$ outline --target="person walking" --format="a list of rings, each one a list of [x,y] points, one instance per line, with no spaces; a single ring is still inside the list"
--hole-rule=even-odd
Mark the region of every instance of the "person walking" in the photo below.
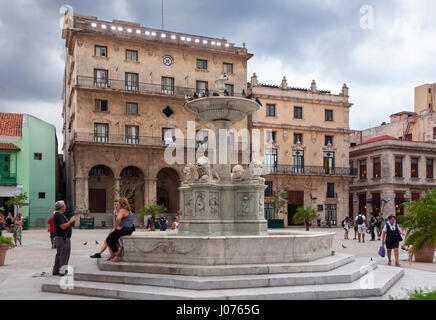
[[[344,220],[342,222],[342,226],[344,229],[345,230],[344,237],[345,240],[349,240],[348,235],[349,237],[350,223],[350,219],[347,215]]]
[[[119,208],[115,224],[114,232],[113,230],[106,239],[107,244],[112,255],[107,259],[113,262],[119,262],[120,260],[119,254],[121,250],[117,245],[120,237],[127,235],[131,235],[135,230],[134,223],[134,216],[131,210],[131,208],[126,198],[120,198],[118,202],[119,202]]]
[[[318,214],[317,219],[317,226],[320,227],[321,225],[321,214]]]
[[[367,224],[365,215],[362,213],[358,213],[360,214],[356,217],[355,222],[357,226],[358,237],[359,243],[363,242],[364,244],[365,240],[366,224]]]
[[[399,243],[402,239],[401,235],[405,235],[404,234],[396,222],[396,218],[393,214],[388,217],[388,223],[386,223],[383,229],[382,236],[382,245],[385,246],[386,244],[388,261],[388,265],[391,265],[391,256],[392,250],[394,250],[395,262],[396,266],[400,267],[399,258]]]
[[[71,225],[75,222],[75,216],[73,216],[68,220],[66,216],[65,217],[66,206],[64,201],[57,201],[55,204],[55,212],[53,217],[54,223],[54,227],[56,235],[55,238],[56,254],[55,261],[52,272],[53,275],[58,275],[62,276],[66,274],[67,270],[60,274],[60,269],[68,265],[69,260],[71,251],[71,241],[72,229]]]
[[[5,220],[6,220],[6,224],[5,225],[7,230],[11,233],[12,233],[13,229],[13,218],[10,212],[7,215],[7,216]]]
[[[89,256],[92,258],[101,258],[101,255],[108,247],[107,241],[105,240],[99,252],[94,254],[95,255]],[[118,212],[120,207],[119,208],[119,204],[118,200],[115,200],[113,205],[114,209],[114,215],[113,224],[115,227],[115,223]],[[115,230],[113,229],[110,231],[112,232]]]
[[[384,222],[383,216],[381,212],[380,212],[376,218],[376,230],[378,239],[376,240],[380,240],[381,238]]]
[[[50,233],[51,249],[57,248],[56,247],[55,241],[56,233],[54,227],[54,216],[51,216],[48,220],[47,225],[48,223],[48,227],[47,231]]]
[[[18,213],[16,218],[14,219],[13,230],[13,235],[15,247],[17,244],[17,239],[20,245],[22,245],[22,217],[21,213]]]
[[[371,215],[368,222],[369,226],[369,232],[371,235],[371,240],[369,241],[375,241],[375,233],[376,219],[374,215],[372,213]]]

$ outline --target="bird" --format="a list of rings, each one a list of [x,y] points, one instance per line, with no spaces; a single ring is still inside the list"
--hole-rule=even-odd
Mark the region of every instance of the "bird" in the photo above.
[[[84,242],[83,245],[86,246],[87,244],[87,242]]]
[[[409,249],[403,246],[401,246],[401,249],[405,251],[409,251]]]
[[[371,259],[370,257],[370,261],[373,261],[372,257]]]
[[[244,88],[242,91],[242,97],[246,97],[246,94]]]
[[[198,96],[197,92],[194,92],[194,99],[197,99],[198,97]]]
[[[246,98],[251,100],[253,96],[251,92]]]
[[[262,106],[262,104],[259,99],[259,98],[256,97],[255,101],[261,106]]]
[[[347,248],[346,245],[345,247],[343,243],[342,246],[343,248]]]
[[[213,92],[213,96],[218,96],[220,95],[216,92]]]
[[[99,243],[96,239],[95,243],[98,245]]]
[[[208,89],[206,88],[205,92],[205,96],[208,97],[209,97],[210,93]]]
[[[229,96],[229,92],[226,90],[224,90],[224,96]]]

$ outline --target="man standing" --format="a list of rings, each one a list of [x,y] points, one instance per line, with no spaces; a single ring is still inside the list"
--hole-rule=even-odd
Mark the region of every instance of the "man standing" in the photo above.
[[[65,215],[66,206],[64,201],[57,201],[55,205],[54,224],[55,234],[56,232],[55,242],[57,251],[56,255],[55,262],[52,273],[54,275],[64,275],[68,272],[60,273],[60,268],[67,265],[69,260],[71,249],[71,245],[70,240],[72,232],[71,224],[75,222],[75,216],[72,216],[68,221]]]
[[[359,244],[361,241],[361,237],[364,244],[365,240],[366,224],[366,217],[361,213],[356,217],[355,222],[357,226],[358,236]]]
[[[54,227],[54,218],[52,215],[48,220],[48,230],[46,230],[50,233],[51,247],[52,249],[56,248],[55,239],[56,233]]]
[[[317,219],[317,226],[320,227],[321,225],[321,214],[318,214]]]
[[[375,230],[374,232],[376,225],[376,219],[374,215],[371,215],[369,219],[369,228],[371,236],[371,240],[369,241],[375,241]]]

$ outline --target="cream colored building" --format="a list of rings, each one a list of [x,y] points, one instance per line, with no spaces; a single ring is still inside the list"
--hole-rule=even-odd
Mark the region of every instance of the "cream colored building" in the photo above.
[[[280,86],[264,84],[259,84],[256,73],[251,78],[248,89],[253,96],[258,97],[262,104],[262,108],[250,117],[248,125],[251,130],[260,129],[262,141],[266,141],[266,145],[261,145],[261,153],[265,160],[265,178],[268,185],[266,192],[266,214],[268,218],[273,218],[270,206],[272,192],[279,190],[288,190],[289,196],[285,212],[280,218],[285,220],[285,225],[292,225],[292,217],[299,206],[312,206],[321,216],[324,225],[328,221],[333,225],[339,225],[344,217],[348,214],[348,189],[353,173],[349,166],[349,149],[350,143],[349,110],[352,105],[349,101],[348,89],[345,84],[339,94],[333,94],[328,91],[319,90],[313,81],[310,89],[294,88],[290,87],[284,77]]]
[[[194,116],[184,109],[185,95],[194,96],[194,92],[205,93],[207,88],[211,95],[216,89],[216,80],[225,72],[228,76],[225,89],[231,94],[239,95],[247,91],[247,60],[252,57],[245,47],[238,47],[224,39],[192,35],[143,27],[139,24],[120,21],[104,21],[89,16],[66,14],[62,36],[66,44],[66,54],[63,95],[64,142],[67,200],[69,206],[79,213],[91,212],[97,219],[97,226],[110,224],[112,220],[112,203],[121,193],[129,196],[137,212],[144,205],[155,202],[166,205],[171,215],[179,212],[181,202],[178,187],[183,176],[183,164],[168,165],[164,160],[165,147],[174,141],[175,129],[179,129],[186,135],[187,121],[194,121]],[[234,124],[235,129],[247,127],[247,120]],[[203,123],[196,123],[197,130],[211,128]]]

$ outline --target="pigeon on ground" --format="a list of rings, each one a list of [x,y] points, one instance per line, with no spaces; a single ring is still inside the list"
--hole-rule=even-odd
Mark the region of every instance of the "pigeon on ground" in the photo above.
[[[98,245],[99,243],[96,239],[95,243]]]
[[[370,257],[370,261],[373,261],[372,257],[371,259]]]
[[[87,244],[87,242],[84,242],[83,245],[86,246]]]
[[[342,244],[343,249],[344,248],[348,248],[347,247]]]

